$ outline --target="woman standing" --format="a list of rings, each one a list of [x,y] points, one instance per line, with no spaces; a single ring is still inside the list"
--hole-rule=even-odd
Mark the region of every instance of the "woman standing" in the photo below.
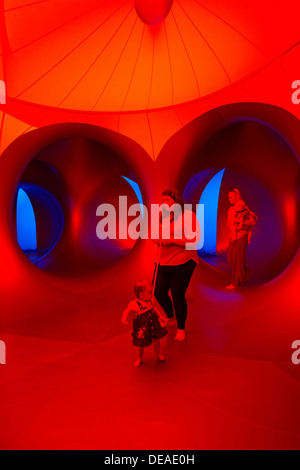
[[[249,212],[249,217],[241,223],[237,221],[237,216],[240,212],[240,205],[245,205],[242,199],[240,191],[238,189],[234,189],[228,192],[228,195],[231,206],[228,212],[228,220],[227,225],[230,231],[230,241],[228,249],[228,262],[232,270],[232,279],[231,283],[226,289],[236,289],[237,287],[245,285],[253,272],[247,266],[247,251],[249,240],[249,234],[252,225],[255,225],[256,221],[256,216],[252,213]]]
[[[175,316],[177,321],[178,328],[175,340],[182,341],[185,339],[185,328],[188,311],[186,297],[186,292],[192,276],[198,262],[197,245],[201,237],[200,225],[195,213],[185,208],[183,197],[180,192],[175,189],[165,190],[162,196],[163,207],[160,220],[161,239],[153,242],[161,244],[160,257],[157,274],[157,278],[155,290],[155,296],[158,302],[164,310],[170,320]],[[170,228],[170,233],[168,237],[164,237],[164,230]],[[169,295],[169,291],[171,291],[172,299]]]

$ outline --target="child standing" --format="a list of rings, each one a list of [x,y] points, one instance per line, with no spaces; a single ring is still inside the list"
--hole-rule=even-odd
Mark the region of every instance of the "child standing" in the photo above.
[[[138,281],[135,286],[135,291],[136,299],[129,304],[122,316],[122,323],[128,325],[129,323],[128,319],[130,314],[133,314],[133,325],[132,342],[138,349],[138,358],[134,364],[137,367],[141,366],[143,362],[144,348],[153,344],[154,350],[158,360],[163,362],[165,359],[164,355],[160,352],[160,339],[164,337],[167,333],[167,330],[161,325],[165,325],[165,321],[158,310],[154,306],[152,302],[153,296],[153,287],[149,281]]]

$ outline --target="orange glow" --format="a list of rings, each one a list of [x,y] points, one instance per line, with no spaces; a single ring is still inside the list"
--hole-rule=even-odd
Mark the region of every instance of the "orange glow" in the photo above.
[[[298,41],[297,15],[289,14],[296,2],[290,2],[289,8],[266,8],[257,0],[251,1],[251,9],[247,3],[218,1],[213,4],[196,0],[174,0],[172,8],[164,22],[153,28],[144,25],[136,13],[133,0],[75,0],[55,0],[35,3],[24,0],[21,5],[14,0],[5,0],[3,39],[5,36],[4,64],[9,97],[59,108],[96,111],[127,111],[166,107],[200,98],[225,88],[269,63]]]

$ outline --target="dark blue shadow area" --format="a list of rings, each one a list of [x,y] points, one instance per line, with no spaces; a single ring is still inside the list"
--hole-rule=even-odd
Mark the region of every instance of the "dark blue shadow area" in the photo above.
[[[48,191],[38,186],[32,184],[22,183],[18,187],[16,207],[16,215],[17,239],[20,247],[27,257],[34,263],[39,261],[50,253],[58,243],[62,235],[64,224],[64,219],[63,212],[56,198]]]

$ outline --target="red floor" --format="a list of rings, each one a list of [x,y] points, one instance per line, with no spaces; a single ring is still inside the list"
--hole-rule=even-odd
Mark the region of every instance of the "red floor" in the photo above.
[[[288,302],[289,285],[282,283],[282,291],[275,293],[275,287],[251,288],[235,293],[229,293],[212,285],[201,288],[199,271],[194,278],[188,296],[190,308],[187,342],[179,344],[174,341],[175,327],[170,327],[169,334],[162,342],[167,359],[164,364],[156,363],[152,349],[147,350],[144,365],[138,369],[134,368],[135,350],[130,344],[130,331],[119,324],[119,315],[125,299],[116,299],[114,304],[100,309],[89,307],[68,314],[62,319],[60,313],[42,316],[33,313],[3,326],[1,336],[7,346],[7,365],[0,368],[1,380],[1,414],[0,445],[1,449],[107,449],[111,450],[136,449],[170,450],[227,449],[300,449],[300,368],[291,364],[291,343],[299,337],[300,324],[298,303]],[[267,300],[261,302],[260,308],[253,309],[253,303],[259,294],[262,299],[261,289],[269,289]]]

